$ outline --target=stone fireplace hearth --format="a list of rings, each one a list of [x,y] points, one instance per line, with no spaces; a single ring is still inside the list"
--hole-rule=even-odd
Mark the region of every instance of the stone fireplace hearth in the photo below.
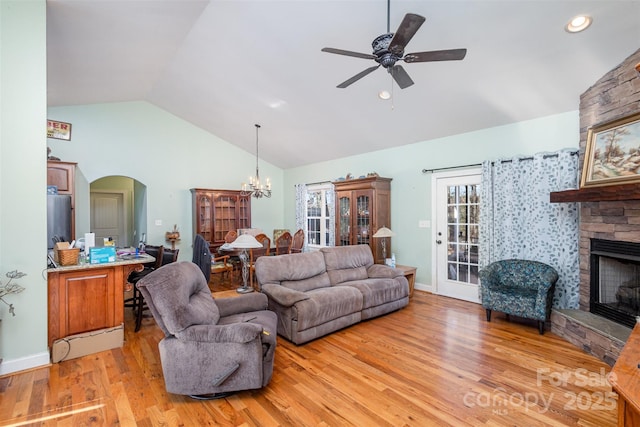
[[[580,306],[578,310],[554,310],[551,319],[551,331],[611,365],[615,363],[631,331],[631,328],[591,312],[591,239],[640,243],[640,200],[582,202],[580,212]]]

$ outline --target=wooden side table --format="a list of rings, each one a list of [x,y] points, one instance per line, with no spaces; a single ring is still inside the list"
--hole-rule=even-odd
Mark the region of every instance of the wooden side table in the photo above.
[[[396,265],[396,268],[402,270],[409,283],[409,297],[411,297],[413,293],[415,282],[415,277],[417,269],[416,267],[401,265]]]

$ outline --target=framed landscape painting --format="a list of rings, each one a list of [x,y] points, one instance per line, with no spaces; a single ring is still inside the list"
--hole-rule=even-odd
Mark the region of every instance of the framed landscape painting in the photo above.
[[[581,187],[609,185],[640,182],[640,112],[633,115],[592,127],[588,131],[581,181]]]

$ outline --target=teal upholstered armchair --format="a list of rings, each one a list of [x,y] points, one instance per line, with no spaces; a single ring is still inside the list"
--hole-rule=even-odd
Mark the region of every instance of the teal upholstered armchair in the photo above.
[[[558,274],[554,268],[546,264],[537,261],[513,259],[495,261],[479,272],[481,283],[481,294],[482,304],[486,311],[487,322],[491,320],[491,314],[492,310],[503,312],[507,314],[507,318],[511,315],[537,320],[540,334],[544,334],[545,322],[549,318],[555,285],[558,279]]]

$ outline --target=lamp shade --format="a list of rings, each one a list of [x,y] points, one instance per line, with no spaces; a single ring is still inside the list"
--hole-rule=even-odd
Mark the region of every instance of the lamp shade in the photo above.
[[[260,248],[264,246],[254,238],[256,237],[249,234],[244,234],[237,237],[230,245],[231,248],[238,249],[245,249]]]
[[[382,238],[391,237],[395,236],[395,233],[390,230],[389,228],[383,226],[372,236],[375,238]]]

